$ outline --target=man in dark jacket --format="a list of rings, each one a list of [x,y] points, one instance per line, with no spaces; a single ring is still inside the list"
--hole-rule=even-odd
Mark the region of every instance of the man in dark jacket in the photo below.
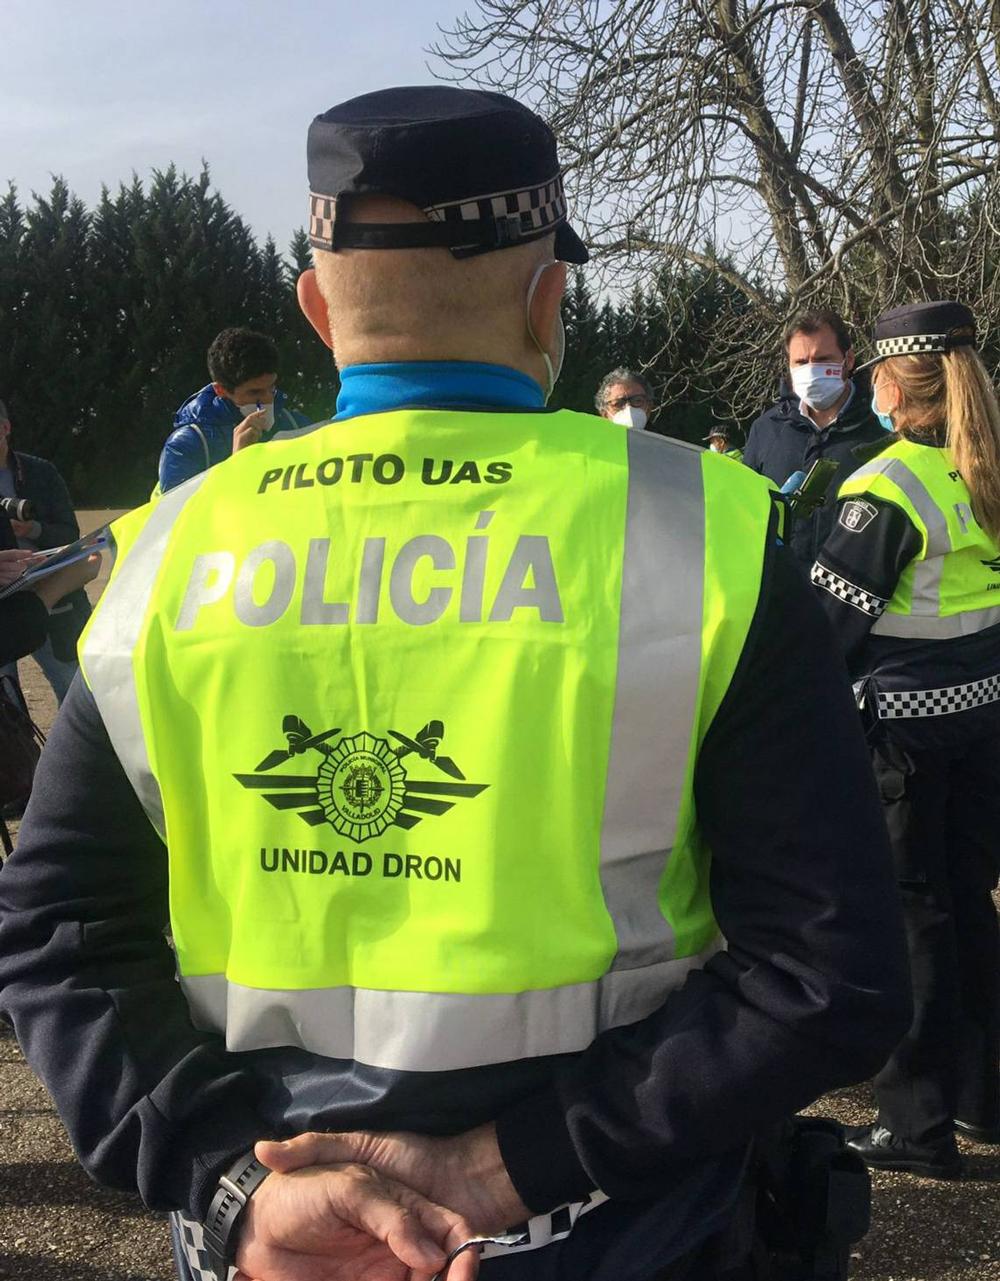
[[[184,402],[174,417],[174,430],[164,445],[159,462],[158,490],[163,493],[251,444],[272,438],[277,432],[305,427],[309,419],[288,407],[283,393],[277,389],[278,352],[270,337],[244,328],[227,328],[215,337],[208,351],[208,369],[212,381]]]
[[[19,546],[31,550],[44,550],[75,541],[81,535],[67,486],[55,466],[46,460],[14,450],[11,443],[11,423],[5,405],[0,401],[0,497],[28,499],[32,506],[31,519],[11,519],[10,524]],[[85,593],[80,589],[67,596],[50,615],[47,639],[32,655],[49,681],[57,700],[61,705],[77,668],[75,644],[90,613],[90,607]],[[16,677],[16,669],[8,674]]]
[[[795,471],[807,471],[820,459],[835,461],[840,467],[829,483],[826,503],[809,517],[796,521],[791,537],[791,549],[795,558],[808,572],[831,529],[835,515],[833,500],[842,482],[870,457],[873,444],[888,438],[873,414],[866,391],[851,378],[855,360],[851,335],[843,319],[834,311],[820,310],[800,313],[790,323],[784,335],[791,386],[783,385],[781,398],[754,421],[749,430],[742,462],[781,487]]]

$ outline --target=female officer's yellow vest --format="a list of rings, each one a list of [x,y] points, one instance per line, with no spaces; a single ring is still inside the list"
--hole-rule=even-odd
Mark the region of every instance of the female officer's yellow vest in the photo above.
[[[891,600],[872,629],[872,634],[922,640],[945,640],[970,635],[1000,623],[1000,559],[997,547],[976,520],[969,492],[947,449],[925,446],[901,439],[848,478],[839,491],[839,498],[862,498],[867,494],[893,503],[904,511],[922,538],[920,552],[904,569]]]
[[[696,752],[731,681],[757,603],[772,499],[766,482],[709,454],[579,415],[404,410],[335,423],[240,454],[115,523],[119,559],[81,647],[82,664],[117,753],[169,851],[171,924],[180,977],[196,1023],[223,1033],[233,1051],[280,1045],[391,1068],[441,1070],[582,1049],[603,1029],[643,1018],[719,943],[708,892],[709,860],[693,811],[692,776]]]

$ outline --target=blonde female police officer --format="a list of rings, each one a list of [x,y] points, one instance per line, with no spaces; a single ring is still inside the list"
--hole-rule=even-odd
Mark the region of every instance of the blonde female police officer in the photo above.
[[[953,1130],[983,1142],[1000,1142],[998,1083],[998,920],[990,894],[997,882],[1000,847],[1000,412],[989,376],[975,350],[975,319],[966,307],[953,301],[909,305],[886,312],[877,320],[873,409],[897,437],[887,450],[854,474],[841,489],[838,520],[811,573],[841,637],[872,732],[874,762],[890,832],[907,927],[916,1013],[910,1030],[876,1080],[878,1122],[857,1132],[852,1143],[871,1165],[949,1178],[961,1169]]]

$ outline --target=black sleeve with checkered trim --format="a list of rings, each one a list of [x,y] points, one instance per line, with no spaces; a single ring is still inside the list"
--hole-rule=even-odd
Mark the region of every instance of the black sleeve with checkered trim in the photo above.
[[[837,520],[812,569],[812,582],[819,592],[823,606],[833,624],[853,676],[871,628],[881,615],[894,594],[903,571],[921,549],[921,535],[905,511],[889,501],[865,494],[841,500]]]

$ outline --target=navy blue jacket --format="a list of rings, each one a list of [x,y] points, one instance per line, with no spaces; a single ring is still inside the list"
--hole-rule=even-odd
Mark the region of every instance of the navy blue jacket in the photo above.
[[[166,440],[159,459],[158,476],[160,491],[166,492],[186,480],[231,456],[233,431],[244,417],[229,398],[217,396],[212,383],[208,384],[184,403],[175,415],[174,430]],[[284,393],[276,391],[274,403],[274,426],[263,439],[268,439],[279,431],[293,430],[306,425],[308,420],[303,414],[289,408]]]
[[[53,548],[76,540],[81,535],[69,492],[64,480],[55,465],[47,460],[18,451],[12,451],[9,464],[13,474],[17,497],[30,499],[34,505],[36,518],[41,527],[36,543],[39,549]]]
[[[47,549],[73,542],[80,537],[80,530],[67,485],[55,465],[47,460],[18,451],[11,451],[10,462],[17,496],[32,500],[40,532],[35,541],[39,549]],[[63,599],[50,614],[46,615],[49,635],[53,643],[55,656],[63,662],[75,662],[77,640],[91,612],[89,599],[84,589],[78,589]],[[39,643],[44,643],[44,635]]]
[[[550,1276],[645,1281],[724,1222],[739,1188],[748,1141],[830,1088],[869,1076],[879,1068],[909,1024],[908,989],[900,914],[879,802],[843,662],[814,593],[775,539],[769,548],[757,613],[736,675],[699,753],[694,779],[697,812],[712,855],[711,902],[727,946],[646,1019],[602,1033],[586,1051],[449,1072],[393,1072],[286,1048],[231,1054],[220,1037],[193,1027],[164,931],[169,912],[167,854],[122,770],[86,685],[75,681],[44,752],[16,851],[0,874],[0,993],[30,1062],[50,1090],[84,1166],[102,1182],[139,1190],[150,1206],[204,1215],[219,1174],[257,1139],[305,1130],[402,1129],[448,1134],[494,1120],[504,1162],[525,1204],[544,1213],[600,1187],[613,1200],[583,1217],[569,1237],[551,1248],[484,1264],[484,1276],[550,1281]],[[545,411],[511,399],[511,370],[465,391],[438,378],[436,394],[398,365],[367,381],[385,383],[381,408],[448,398],[535,413],[544,432]],[[351,405],[355,380],[346,369],[339,407]]]
[[[867,460],[852,451],[886,438],[886,434],[871,410],[867,389],[856,384],[854,395],[835,422],[822,431],[802,412],[798,398],[789,392],[757,418],[750,427],[743,458],[743,463],[781,486],[797,470],[807,471],[819,459],[835,460],[841,466],[829,485],[826,504],[807,519],[796,521],[790,539],[791,551],[806,571],[810,571],[819,551],[832,529],[836,516],[836,495],[842,483]]]

